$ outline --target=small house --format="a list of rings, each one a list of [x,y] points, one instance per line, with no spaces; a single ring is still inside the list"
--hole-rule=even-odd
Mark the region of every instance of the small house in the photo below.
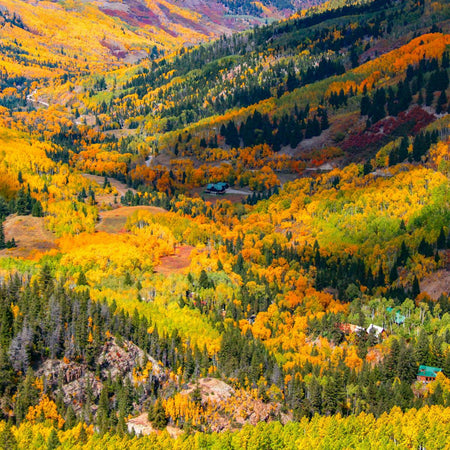
[[[225,194],[227,188],[228,189],[229,188],[229,184],[224,182],[221,182],[217,183],[211,183],[207,184],[205,191],[206,194],[220,195]]]
[[[417,377],[417,380],[422,382],[424,383],[428,383],[435,380],[438,373],[442,372],[442,368],[431,367],[431,366],[420,365]]]
[[[407,317],[402,314],[401,314],[400,310],[394,310],[394,308],[392,307],[387,307],[386,310],[391,313],[394,312],[395,312],[395,316],[394,321],[397,325],[401,325],[405,323],[406,318]]]
[[[382,337],[383,334],[385,330],[383,329],[385,328],[372,324],[371,323],[367,329],[367,333],[369,334],[372,333],[378,338]]]
[[[406,320],[406,316],[402,315],[398,310],[396,313],[395,319],[394,320],[397,325],[401,325],[404,324],[405,320]]]

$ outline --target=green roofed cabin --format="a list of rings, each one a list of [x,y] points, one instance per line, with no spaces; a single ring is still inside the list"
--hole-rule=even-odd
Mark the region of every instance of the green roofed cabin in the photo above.
[[[431,366],[420,365],[417,377],[417,380],[426,383],[433,381],[436,379],[437,374],[443,370],[442,368],[430,367]]]
[[[218,195],[225,194],[227,188],[228,189],[229,188],[229,184],[224,182],[220,182],[218,183],[211,183],[207,184],[205,191],[205,193],[210,194]]]
[[[395,316],[394,321],[397,325],[401,325],[405,323],[406,317],[405,316],[401,314],[399,310],[398,310],[396,311],[395,312]],[[392,307],[388,307],[385,309],[389,312],[393,312],[394,310],[394,308]]]

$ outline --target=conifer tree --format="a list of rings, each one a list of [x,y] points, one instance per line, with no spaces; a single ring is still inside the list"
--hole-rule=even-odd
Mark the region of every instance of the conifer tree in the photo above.
[[[18,447],[17,441],[11,429],[11,424],[8,420],[5,425],[3,430],[0,433],[0,450],[16,450]]]
[[[157,399],[153,407],[153,410],[151,416],[149,411],[149,419],[151,422],[153,427],[158,430],[162,430],[166,427],[168,423],[168,419],[165,412],[161,399]]]
[[[0,222],[0,250],[6,248],[6,245],[4,231],[3,222]]]
[[[52,427],[47,443],[47,450],[53,450],[57,448],[61,445],[61,443],[58,437],[58,435],[55,429],[53,428]]]
[[[420,292],[420,287],[419,282],[417,276],[415,276],[413,281],[412,290],[412,294],[411,294],[413,299],[414,299],[419,295],[421,291]]]

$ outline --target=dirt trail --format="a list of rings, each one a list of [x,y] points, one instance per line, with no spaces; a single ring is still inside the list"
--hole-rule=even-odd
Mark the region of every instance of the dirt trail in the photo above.
[[[117,202],[120,202],[120,197],[124,196],[128,190],[132,191],[134,195],[137,191],[127,186],[123,183],[116,179],[115,178],[107,177],[112,187],[116,189],[118,194],[117,197]],[[104,195],[100,195],[95,198],[99,204],[109,204],[114,205],[115,194],[106,194]],[[82,174],[83,176],[91,181],[95,182],[101,186],[103,186],[104,180],[105,177],[89,174]]]

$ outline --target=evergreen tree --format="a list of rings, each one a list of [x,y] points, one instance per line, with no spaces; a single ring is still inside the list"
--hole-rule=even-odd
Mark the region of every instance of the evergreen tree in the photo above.
[[[101,392],[97,412],[97,425],[100,433],[102,434],[106,433],[109,427],[109,423],[108,419],[109,415],[109,406],[108,389],[104,386]]]
[[[47,450],[53,450],[57,448],[61,445],[61,443],[58,437],[58,435],[55,429],[53,428],[52,427],[47,443]]]
[[[445,90],[441,91],[441,92],[437,102],[436,111],[437,114],[441,114],[444,110],[444,106],[447,102],[447,98]]]
[[[398,357],[397,370],[397,374],[399,378],[403,381],[411,383],[416,377],[418,368],[415,360],[413,352],[411,347],[403,344],[400,349]]]
[[[430,359],[430,345],[428,337],[426,331],[422,329],[419,334],[415,348],[415,358],[419,365],[425,365],[429,363]]]
[[[409,141],[407,137],[405,136],[404,136],[401,141],[401,142],[398,153],[398,161],[401,162],[402,162],[408,158],[408,153]]]
[[[14,409],[14,412],[16,420],[19,423],[24,419],[28,411],[29,407],[35,405],[38,400],[38,393],[37,389],[34,384],[35,382],[34,372],[30,369],[28,369],[27,374],[22,384],[19,389]]]
[[[129,272],[127,271],[125,274],[124,281],[124,285],[127,286],[131,286],[133,283],[133,281]]]
[[[77,284],[79,286],[88,286],[88,282],[85,274],[84,271],[81,271],[78,277]]]
[[[309,386],[309,398],[311,403],[312,409],[314,413],[320,413],[322,409],[322,388],[318,381],[317,381],[315,377],[314,377],[311,382]]]
[[[417,297],[420,293],[420,287],[419,282],[417,276],[415,276],[413,282],[412,288],[412,292],[411,294],[413,299],[416,299]]]
[[[443,227],[441,227],[439,235],[436,244],[438,249],[443,250],[447,248],[447,239]],[[0,247],[1,245],[1,230],[0,232]]]
[[[334,378],[330,377],[323,390],[323,399],[322,404],[323,412],[328,415],[332,415],[336,412],[338,403],[337,398],[337,388]]]
[[[8,420],[5,425],[3,429],[0,433],[0,450],[14,450],[18,449],[18,446],[17,441],[11,429],[11,424]]]
[[[198,383],[197,383],[195,388],[192,392],[190,396],[190,397],[192,401],[193,402],[198,405],[201,405],[202,400],[202,396],[200,388]]]
[[[4,233],[3,222],[0,221],[0,250],[6,248],[5,236]]]
[[[157,399],[153,407],[153,410],[151,416],[149,411],[149,419],[151,422],[153,427],[158,430],[164,430],[168,423],[168,419],[165,412],[161,399]]]
[[[42,205],[40,201],[36,200],[34,200],[32,208],[31,213],[33,217],[43,217],[44,214]]]

